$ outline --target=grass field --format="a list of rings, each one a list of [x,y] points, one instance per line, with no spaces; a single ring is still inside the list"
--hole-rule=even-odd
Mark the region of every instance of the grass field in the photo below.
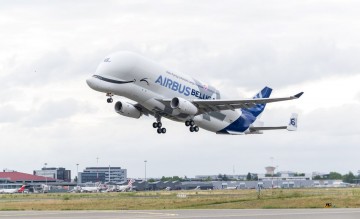
[[[223,190],[201,191],[165,191],[143,192],[113,193],[79,193],[25,194],[6,194],[0,195],[0,210],[127,210],[174,209],[233,209],[256,208],[323,208],[326,203],[332,203],[333,207],[344,208],[356,208],[360,207],[360,188],[340,188],[338,189],[330,188],[328,189],[284,189],[262,190],[259,198],[257,190]],[[178,197],[178,194],[185,194],[187,197]]]

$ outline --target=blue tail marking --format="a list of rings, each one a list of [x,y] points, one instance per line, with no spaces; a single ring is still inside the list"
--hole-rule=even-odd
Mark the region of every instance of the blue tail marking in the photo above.
[[[250,126],[263,111],[264,111],[266,104],[256,104],[256,105],[250,108],[245,109],[241,109],[242,113],[238,119],[225,128],[219,131],[219,133],[223,133],[228,134],[228,131],[243,132],[247,130]],[[265,87],[258,93],[253,97],[253,99],[264,98],[269,98],[271,94],[272,90],[271,88],[267,87]]]
[[[263,111],[265,108],[266,104],[258,104],[253,107],[245,109],[242,109],[242,112],[246,111],[255,117],[259,116]],[[258,93],[253,97],[253,99],[264,98],[269,98],[272,92],[272,89],[268,87],[265,87]]]

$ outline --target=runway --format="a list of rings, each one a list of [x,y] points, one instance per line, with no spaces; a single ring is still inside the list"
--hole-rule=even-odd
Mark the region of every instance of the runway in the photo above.
[[[360,218],[360,209],[259,209],[239,210],[225,209],[223,210],[143,210],[121,211],[4,211],[0,212],[0,218],[6,218],[23,219],[28,218],[51,219],[66,219],[70,218],[83,219],[95,219],[99,218],[110,219],[127,219],[131,218],[138,219],[153,219],[157,218],[162,219],[188,219],[209,218],[213,219],[232,218],[239,218],[241,219],[250,218],[285,219],[305,219],[309,218],[326,219],[333,219],[337,218],[348,219],[356,219]]]

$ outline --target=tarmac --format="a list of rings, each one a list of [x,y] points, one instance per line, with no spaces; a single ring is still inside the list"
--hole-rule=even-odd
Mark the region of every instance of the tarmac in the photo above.
[[[310,218],[325,219],[333,219],[337,218],[346,219],[360,219],[360,209],[342,209],[330,208],[328,209],[245,209],[247,210],[242,209],[202,210],[144,210],[98,211],[0,211],[0,219],[4,218],[23,219],[27,218],[52,219],[66,219],[70,218],[81,219],[95,219],[99,218],[106,219],[127,219],[131,218],[138,219],[189,219],[210,218],[212,219],[235,218],[243,219],[248,218],[255,219],[253,218],[282,219],[306,219]]]

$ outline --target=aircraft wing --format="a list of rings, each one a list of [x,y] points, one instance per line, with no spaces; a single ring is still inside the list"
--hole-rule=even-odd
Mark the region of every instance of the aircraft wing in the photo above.
[[[263,104],[275,102],[291,100],[300,98],[303,93],[304,92],[301,92],[297,94],[289,97],[271,98],[260,98],[248,99],[226,100],[220,100],[222,99],[214,100],[209,99],[203,100],[205,99],[198,99],[190,100],[188,101],[195,105],[198,109],[198,111],[197,115],[204,113],[215,111],[226,110],[233,110],[242,108],[243,109],[250,108],[255,106],[258,104]],[[170,105],[171,99],[160,99],[157,101],[159,101],[165,104]]]
[[[291,100],[300,98],[303,93],[304,92],[301,92],[293,96],[277,98],[262,98],[250,99],[228,100],[193,100],[189,102],[191,102],[196,106],[197,106],[200,112],[200,113],[207,112],[225,110],[232,110],[242,108],[242,109],[246,108],[250,108],[255,106],[258,104],[263,104],[275,102]]]

